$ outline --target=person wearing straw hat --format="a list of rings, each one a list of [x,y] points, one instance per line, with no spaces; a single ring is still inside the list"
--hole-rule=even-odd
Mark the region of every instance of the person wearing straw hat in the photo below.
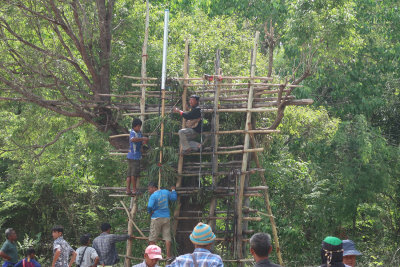
[[[344,240],[342,241],[343,245],[343,251],[344,249],[343,256],[343,263],[344,263],[346,267],[352,267],[356,266],[356,256],[362,255],[362,253],[361,253],[356,249],[355,244],[352,240]]]
[[[224,266],[221,258],[219,255],[211,253],[210,251],[216,237],[209,225],[199,222],[195,227],[190,235],[190,241],[194,244],[195,248],[194,252],[177,257],[171,264],[166,266],[175,267],[184,267],[217,267]]]
[[[319,267],[346,267],[343,263],[343,249],[342,240],[336,237],[330,236],[329,236],[324,239],[322,243],[321,253],[322,265]]]
[[[269,261],[269,254],[270,254],[272,250],[271,239],[270,235],[265,233],[255,233],[250,239],[250,252],[252,255],[256,263],[257,264],[253,267],[281,267],[280,265],[274,264]]]
[[[149,245],[145,250],[144,256],[144,260],[142,263],[134,265],[134,266],[131,267],[158,267],[158,265],[157,264],[160,259],[162,259],[162,253],[161,248],[156,245]]]

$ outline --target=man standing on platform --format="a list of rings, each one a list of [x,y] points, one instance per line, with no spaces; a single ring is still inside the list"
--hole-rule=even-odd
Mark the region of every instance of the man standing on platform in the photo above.
[[[125,241],[131,237],[126,234],[120,235],[110,234],[111,230],[111,225],[108,223],[103,223],[101,226],[102,233],[97,237],[93,241],[93,247],[96,251],[99,257],[99,264],[105,266],[111,266],[119,262],[119,258],[117,252],[115,244],[118,242]]]
[[[271,239],[270,235],[265,233],[258,233],[253,235],[250,239],[250,252],[252,255],[256,263],[255,267],[280,267],[280,265],[274,264],[269,261],[269,254],[270,254],[272,250]]]
[[[174,262],[167,266],[172,267],[180,267],[193,266],[216,267],[224,267],[223,262],[220,256],[216,254],[211,253],[210,251],[216,237],[209,225],[201,223],[198,223],[191,234],[190,237],[191,242],[194,244],[195,248],[194,252],[177,257]]]
[[[150,182],[148,186],[148,191],[151,195],[149,199],[147,210],[151,217],[150,231],[149,240],[149,245],[155,245],[158,237],[161,232],[162,234],[162,239],[166,241],[166,245],[167,263],[171,258],[171,241],[170,224],[170,220],[169,201],[177,201],[177,194],[175,190],[175,186],[171,186],[171,191],[164,189],[158,189],[158,185],[154,182]]]
[[[173,110],[173,112],[178,113],[186,120],[186,128],[179,130],[180,145],[181,145],[183,154],[189,153],[192,151],[199,151],[201,144],[197,142],[193,141],[199,133],[201,133],[202,124],[201,117],[201,110],[198,105],[199,100],[199,96],[195,95],[192,95],[189,100],[189,103],[191,107],[191,111],[187,112],[184,112],[176,107]]]
[[[13,266],[18,262],[18,255],[17,248],[15,243],[17,239],[17,235],[14,229],[10,228],[7,228],[5,232],[6,239],[7,239],[3,244],[0,250],[0,257],[4,259],[4,263],[3,263],[2,267]]]
[[[149,138],[143,137],[141,131],[142,121],[136,117],[132,122],[132,128],[130,132],[129,142],[130,148],[127,157],[128,163],[128,167],[126,183],[126,195],[132,195],[137,193],[137,186],[139,186],[139,182],[140,170],[141,166],[140,165],[142,157],[142,144],[147,144]],[[132,192],[130,186],[132,183]]]

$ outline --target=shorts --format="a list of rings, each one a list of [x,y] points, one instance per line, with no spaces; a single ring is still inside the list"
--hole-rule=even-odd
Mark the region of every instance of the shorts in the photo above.
[[[127,176],[129,177],[133,176],[138,177],[140,174],[140,160],[138,160],[128,159],[128,165]]]
[[[154,218],[156,219],[151,219],[149,242],[153,242],[157,241],[157,239],[160,233],[162,233],[162,239],[166,241],[171,241],[170,222],[170,218]]]

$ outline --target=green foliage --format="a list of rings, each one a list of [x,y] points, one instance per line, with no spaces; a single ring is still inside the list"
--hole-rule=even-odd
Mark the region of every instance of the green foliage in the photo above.
[[[276,219],[283,255],[287,266],[318,265],[320,241],[327,235],[352,238],[363,255],[357,259],[360,266],[398,266],[400,203],[399,128],[399,86],[400,22],[398,1],[304,1],[184,0],[150,2],[150,33],[147,66],[148,76],[160,77],[161,63],[164,7],[171,10],[168,61],[169,77],[181,76],[185,40],[189,38],[191,48],[190,77],[214,72],[215,49],[221,49],[221,66],[225,75],[248,75],[254,30],[262,30],[266,21],[271,21],[279,38],[274,56],[275,79],[284,81],[309,52],[316,49],[314,75],[306,80],[303,88],[295,88],[294,95],[298,98],[313,98],[317,104],[311,108],[287,107],[280,129],[282,133],[269,138],[256,137],[267,148],[261,160],[270,190],[272,208]],[[0,102],[0,228],[15,227],[23,239],[21,246],[35,245],[44,260],[50,259],[50,228],[56,223],[65,225],[67,240],[76,246],[80,233],[97,234],[99,223],[108,220],[118,233],[126,230],[126,216],[115,199],[110,199],[100,186],[121,186],[124,182],[126,165],[123,159],[108,156],[112,149],[107,136],[91,126],[84,125],[58,135],[79,120],[61,116],[31,104],[19,102]],[[111,91],[117,95],[131,90],[130,79],[122,79],[123,75],[139,76],[144,29],[145,5],[143,1],[117,1],[114,6],[111,75]],[[16,73],[21,73],[29,86],[44,99],[64,99],[60,92],[41,86],[49,81],[48,77],[35,73],[23,72],[23,67],[32,66],[53,73],[65,90],[68,83],[74,86],[64,91],[71,98],[88,89],[76,71],[63,61],[53,61],[21,43],[6,31],[1,31],[0,64],[14,64],[11,72],[1,71],[1,77],[9,78]],[[181,125],[176,115],[168,115],[164,120],[165,131],[164,146],[160,149],[158,137],[150,138],[151,149],[143,160],[147,171],[141,181],[142,186],[150,180],[157,179],[160,169],[163,176],[162,187],[174,184],[178,141],[176,133]],[[32,43],[65,54],[49,22],[26,15],[15,6],[5,2],[0,5],[1,18],[12,24],[15,30]],[[221,128],[228,130],[243,128],[243,117],[239,114],[220,114]],[[135,220],[141,229],[148,228],[147,202],[148,196],[146,192],[138,201],[139,209]],[[146,119],[143,131],[159,134],[161,118]],[[86,41],[92,41],[92,51],[98,51],[98,30],[82,32]],[[248,222],[250,230],[271,232],[271,227],[266,217],[261,223]],[[82,8],[95,16],[87,18],[90,25],[96,20],[95,3],[81,0]],[[257,57],[258,74],[264,75],[268,66],[266,54]],[[242,136],[220,136],[220,144],[241,144]],[[113,112],[120,125],[129,130],[132,119]],[[253,197],[250,206],[265,213],[264,199]],[[257,116],[257,128],[268,128],[273,118]],[[134,256],[142,256],[145,243],[134,242]],[[73,55],[84,72],[88,72],[81,55],[74,50]],[[193,199],[207,201],[211,194],[202,190]],[[68,20],[72,19],[70,6],[60,2]],[[182,89],[171,80],[170,87],[178,95]],[[250,185],[259,185],[261,181],[253,174]],[[10,97],[5,85],[1,84],[2,96]],[[103,59],[96,52],[92,57],[98,64]],[[226,210],[229,203],[219,203],[218,210]],[[230,227],[219,221],[217,228],[223,230]],[[163,164],[158,166],[159,153],[162,148]],[[38,12],[44,12],[42,5],[34,5]],[[12,47],[20,53],[10,53]],[[202,182],[209,185],[209,178]],[[36,1],[21,1],[28,4]]]

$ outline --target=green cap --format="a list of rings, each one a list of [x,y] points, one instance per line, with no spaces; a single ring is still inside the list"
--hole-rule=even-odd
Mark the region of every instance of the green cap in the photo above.
[[[333,246],[337,246],[341,244],[342,244],[342,240],[336,237],[331,236],[327,236],[323,241],[326,243],[327,243]]]

